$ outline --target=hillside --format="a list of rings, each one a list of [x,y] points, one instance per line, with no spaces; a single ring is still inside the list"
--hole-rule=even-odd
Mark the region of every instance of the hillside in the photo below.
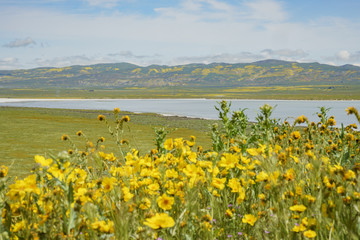
[[[143,67],[127,63],[101,64],[86,66],[72,66],[60,68],[40,68],[24,70],[18,70],[0,71],[0,88],[108,88],[135,87],[160,87],[169,86],[198,87],[217,87],[267,86],[267,87],[276,86],[321,85],[360,85],[360,68],[352,65],[334,66],[316,63],[302,63],[273,60],[265,60],[252,63],[228,64],[224,63],[200,64],[193,64],[174,66],[154,65]]]

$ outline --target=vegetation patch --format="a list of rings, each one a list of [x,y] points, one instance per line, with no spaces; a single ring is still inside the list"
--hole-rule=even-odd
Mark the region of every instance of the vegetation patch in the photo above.
[[[197,145],[198,138],[194,136],[168,137],[166,129],[156,128],[154,146],[142,154],[135,148],[127,149],[131,141],[125,135],[132,118],[115,108],[112,115],[103,113],[94,118],[108,130],[109,138],[99,137],[91,143],[83,130],[70,135],[64,133],[60,139],[68,145],[67,151],[54,155],[42,156],[36,155],[33,171],[27,177],[10,182],[7,166],[0,166],[0,193],[2,213],[0,232],[2,238],[21,239],[360,239],[360,233],[360,153],[360,137],[356,123],[337,129],[335,117],[327,115],[327,109],[321,108],[318,122],[309,122],[305,116],[299,116],[293,124],[279,122],[271,117],[273,109],[269,104],[261,107],[255,124],[250,125],[243,109],[230,113],[230,105],[223,100],[218,107],[220,122],[212,124],[210,148]],[[350,107],[345,111],[360,122],[360,117],[356,108]],[[116,148],[112,150],[105,147],[111,138]],[[79,145],[75,139],[82,139],[83,144]]]

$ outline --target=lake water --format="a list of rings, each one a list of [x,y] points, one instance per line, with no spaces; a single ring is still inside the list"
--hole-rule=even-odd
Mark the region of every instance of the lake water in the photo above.
[[[27,107],[53,108],[72,109],[110,110],[118,106],[120,110],[140,113],[147,112],[158,113],[164,115],[173,115],[197,118],[214,119],[218,119],[218,113],[214,107],[222,100],[206,99],[90,99],[83,99],[79,100],[69,99],[6,99],[0,99],[0,106]],[[301,115],[305,115],[311,121],[317,122],[318,118],[316,113],[320,111],[320,107],[330,108],[329,115],[334,115],[338,126],[342,123],[346,125],[358,122],[353,115],[348,116],[345,109],[351,106],[355,107],[360,110],[360,101],[333,101],[281,100],[231,100],[231,110],[246,109],[245,113],[249,116],[250,121],[254,121],[261,106],[268,104],[275,107],[273,114],[273,118],[287,119],[290,123],[295,118]]]

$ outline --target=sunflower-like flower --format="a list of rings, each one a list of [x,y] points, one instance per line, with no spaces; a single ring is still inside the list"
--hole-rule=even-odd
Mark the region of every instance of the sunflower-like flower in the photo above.
[[[100,121],[104,121],[105,120],[105,116],[100,114],[101,115],[98,115],[97,119]]]
[[[146,225],[152,228],[153,229],[166,228],[173,227],[175,224],[175,222],[173,218],[167,214],[165,213],[156,213],[155,216],[146,219],[144,223],[144,225]]]
[[[0,167],[0,178],[6,177],[6,176],[8,172],[8,167],[3,165]]]
[[[68,135],[65,134],[61,136],[61,140],[65,141],[69,139]]]
[[[291,206],[290,209],[292,211],[299,212],[303,212],[307,209],[306,206],[302,205],[293,205],[295,206]]]
[[[125,115],[127,116],[123,116],[121,119],[121,122],[129,122],[130,120],[129,116]]]
[[[291,137],[296,140],[299,139],[300,139],[301,135],[299,131],[295,131],[291,133]]]
[[[348,107],[346,110],[346,111],[348,115],[353,114],[355,114],[357,111],[358,110],[354,107]]]
[[[257,217],[251,214],[244,214],[246,215],[242,218],[242,222],[245,223],[250,224],[248,225],[254,226],[255,222],[257,221]]]
[[[157,199],[157,203],[160,208],[164,210],[169,210],[171,209],[173,204],[174,204],[174,199],[175,198],[167,196],[165,193],[163,195],[158,197]]]
[[[114,108],[113,112],[115,113],[113,114],[117,114],[121,111],[120,110],[119,108]]]
[[[317,236],[316,232],[311,230],[308,230],[303,233],[305,237],[310,238],[315,238]]]
[[[169,151],[173,149],[174,147],[173,139],[171,138],[169,139],[167,139],[164,143],[164,148]]]

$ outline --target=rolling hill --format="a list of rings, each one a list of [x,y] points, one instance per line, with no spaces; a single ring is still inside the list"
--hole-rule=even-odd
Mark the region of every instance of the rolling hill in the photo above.
[[[320,85],[360,85],[360,67],[350,65],[334,66],[316,63],[301,63],[276,60],[265,60],[252,63],[245,63],[231,64],[223,63],[201,64],[191,64],[175,66],[154,65],[143,67],[128,63],[99,64],[86,66],[72,66],[60,68],[40,68],[21,70],[4,70],[0,71],[0,88],[75,88],[113,89],[125,87],[172,87],[176,86],[189,87],[223,87],[262,86],[266,87],[279,86]]]

